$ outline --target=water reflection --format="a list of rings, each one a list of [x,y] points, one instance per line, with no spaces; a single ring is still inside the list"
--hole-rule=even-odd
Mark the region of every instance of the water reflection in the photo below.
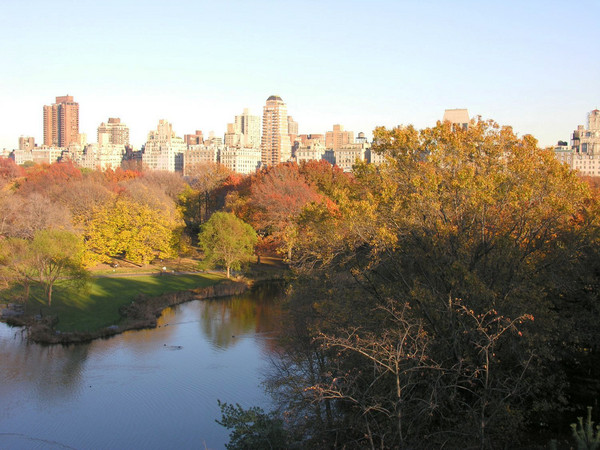
[[[241,296],[223,300],[211,300],[203,302],[199,312],[199,321],[202,332],[211,343],[217,348],[224,350],[237,343],[241,337],[249,333],[254,334],[259,334],[278,331],[279,315],[275,308],[271,299],[265,299],[258,296],[251,299]]]
[[[87,358],[89,345],[65,346],[41,346],[26,343],[19,338],[19,342],[14,342],[10,345],[2,345],[0,352],[0,358],[3,373],[0,385],[0,397],[5,389],[12,384],[22,385],[26,384],[35,390],[36,395],[49,399],[59,399],[75,395],[80,383],[82,368]]]
[[[213,421],[220,416],[216,400],[238,402],[244,406],[257,405],[268,407],[269,400],[260,386],[262,372],[268,364],[267,356],[274,344],[273,336],[278,332],[279,312],[273,301],[278,289],[271,286],[262,286],[247,295],[234,298],[190,302],[165,310],[156,329],[127,332],[106,340],[98,340],[86,345],[46,346],[27,344],[16,331],[0,323],[0,448],[41,448],[39,442],[52,442],[59,446],[78,448],[196,448],[223,448],[229,433]]]

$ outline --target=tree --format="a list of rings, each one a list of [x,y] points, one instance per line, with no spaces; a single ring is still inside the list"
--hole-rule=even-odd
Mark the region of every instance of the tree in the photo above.
[[[228,279],[230,276],[230,269],[236,270],[240,268],[241,263],[250,260],[254,252],[254,247],[257,242],[257,237],[256,233],[252,227],[231,213],[222,212],[218,212],[213,214],[209,220],[202,226],[199,235],[199,245],[205,254],[206,262],[214,264],[222,264],[226,269]]]
[[[70,160],[65,162],[57,162],[49,165],[45,164],[35,165],[26,171],[26,175],[24,180],[19,189],[22,194],[29,194],[35,192],[42,193],[55,200],[57,191],[61,190],[63,186],[77,180],[82,180],[82,175],[81,170],[76,167]]]
[[[35,267],[33,263],[33,255],[31,242],[25,239],[19,238],[9,238],[2,241],[2,245],[0,245],[0,276],[4,281],[4,285],[8,287],[19,284],[23,289],[22,301],[27,301],[29,297],[30,286],[36,279]]]
[[[324,286],[317,292],[307,292],[306,327],[329,348],[326,371],[332,372],[330,383],[313,385],[323,401],[335,399],[336,424],[344,430],[336,435],[338,447],[349,441],[376,447],[488,447],[495,442],[503,442],[509,430],[516,443],[519,438],[517,431],[544,413],[563,408],[565,372],[558,360],[592,341],[575,326],[586,314],[599,319],[592,294],[577,295],[591,289],[598,252],[597,202],[575,173],[558,163],[550,152],[540,150],[532,136],[517,137],[509,127],[501,127],[490,121],[477,121],[464,131],[444,124],[418,131],[411,127],[376,129],[374,150],[386,154],[387,162],[377,167],[365,164],[356,167],[353,181],[335,200],[337,208],[307,205],[300,214],[296,254],[293,262],[300,271],[295,291],[309,279]],[[411,311],[395,318],[395,311]]]
[[[101,174],[97,172],[93,172],[81,180],[72,181],[69,185],[64,186],[58,197],[60,203],[66,206],[72,214],[74,225],[78,227],[85,227],[91,218],[95,209],[99,208],[114,198],[114,193],[109,190],[105,181],[101,178]],[[96,174],[100,176],[94,176],[91,174]]]
[[[273,238],[290,261],[298,236],[296,220],[303,207],[310,203],[319,201],[321,197],[307,182],[303,175],[299,172],[297,164],[283,164],[270,168],[263,173],[259,174],[252,184],[250,200],[251,215],[251,223],[264,235]]]
[[[1,189],[4,185],[12,182],[19,177],[22,176],[23,171],[22,168],[17,165],[16,164],[13,159],[9,158],[0,157],[0,187]]]
[[[10,237],[18,237],[32,239],[36,232],[45,229],[56,229],[71,230],[71,216],[67,208],[59,203],[52,201],[49,197],[37,192],[25,196],[18,194],[0,195],[0,234]]]
[[[68,283],[81,286],[87,282],[87,272],[82,266],[83,246],[81,238],[70,232],[58,230],[43,230],[36,233],[31,244],[31,262],[38,280],[43,287],[47,298],[48,306],[51,306],[53,289],[58,280]]]
[[[93,261],[94,257],[108,263],[112,257],[123,257],[132,262],[144,264],[156,258],[167,258],[173,255],[178,233],[181,229],[182,223],[160,210],[133,201],[124,195],[95,210],[85,232],[86,247],[89,253],[87,257]]]
[[[212,212],[216,211],[220,205],[218,203],[217,195],[219,188],[223,186],[228,178],[232,174],[230,170],[219,164],[211,163],[195,164],[188,179],[190,184],[180,193],[179,202],[183,211],[184,219],[191,235],[197,236],[201,225],[208,220]]]

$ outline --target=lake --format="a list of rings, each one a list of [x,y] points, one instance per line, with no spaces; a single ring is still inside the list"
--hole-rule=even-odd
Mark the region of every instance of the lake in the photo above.
[[[164,311],[156,329],[127,332],[109,339],[68,346],[44,346],[26,343],[18,329],[0,323],[0,448],[50,449],[116,449],[135,448],[154,449],[177,448],[221,449],[228,440],[229,431],[214,422],[221,417],[217,400],[249,407],[255,405],[269,409],[270,400],[260,384],[275,349],[280,315],[274,300],[280,290],[274,285],[264,285],[243,296],[190,302]]]

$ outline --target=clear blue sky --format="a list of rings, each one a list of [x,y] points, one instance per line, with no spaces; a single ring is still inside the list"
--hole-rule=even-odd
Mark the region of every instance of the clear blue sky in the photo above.
[[[254,1],[169,1],[5,0],[0,9],[0,148],[16,148],[19,135],[33,136],[42,145],[42,107],[61,95],[73,95],[80,106],[80,132],[87,133],[90,143],[96,140],[96,126],[110,117],[120,117],[131,129],[132,144],[139,148],[161,117],[170,121],[180,137],[197,129],[222,135],[227,124],[246,107],[259,116],[267,97],[275,93],[283,98],[301,133],[323,133],[338,122],[350,130],[370,133],[376,125],[413,124],[420,128],[433,125],[447,108],[468,108],[471,116],[478,115],[512,126],[520,135],[530,133],[538,138],[542,147],[570,137],[572,130],[586,121],[586,114],[600,105],[600,1],[499,0],[495,1],[351,1]]]

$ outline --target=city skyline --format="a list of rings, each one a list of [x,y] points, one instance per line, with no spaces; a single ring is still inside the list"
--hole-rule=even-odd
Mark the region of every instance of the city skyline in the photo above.
[[[442,117],[445,109],[467,108],[471,114],[512,126],[518,134],[533,134],[544,147],[569,138],[576,125],[585,124],[586,113],[600,106],[600,63],[596,57],[600,32],[594,21],[600,11],[600,4],[594,1],[562,2],[428,2],[424,4],[409,1],[287,2],[274,8],[271,1],[214,3],[182,2],[170,5],[150,0],[141,9],[136,3],[109,0],[101,4],[36,1],[4,4],[0,25],[0,35],[7,44],[0,49],[3,70],[0,97],[5,107],[0,113],[0,148],[17,148],[19,136],[33,136],[39,145],[44,141],[40,109],[59,95],[72,95],[79,104],[80,131],[93,141],[97,127],[109,117],[118,117],[131,128],[130,143],[138,149],[160,119],[168,120],[179,137],[199,129],[222,137],[233,116],[248,107],[253,115],[260,115],[265,99],[272,94],[282,97],[301,134],[326,133],[335,123],[370,136],[374,127],[412,124],[418,128],[430,126]]]

